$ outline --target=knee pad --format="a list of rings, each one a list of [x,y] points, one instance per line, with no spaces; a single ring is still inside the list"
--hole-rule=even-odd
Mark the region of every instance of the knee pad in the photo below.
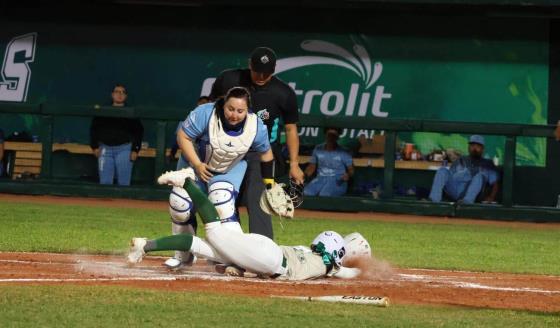
[[[216,208],[222,222],[238,222],[239,220],[236,210],[235,202],[237,193],[234,189],[234,187],[231,183],[224,181],[212,183],[208,188],[208,196],[209,200],[213,203]]]
[[[173,187],[169,197],[169,211],[171,218],[172,222],[180,225],[184,225],[190,219],[193,205],[190,197],[184,189],[180,187]]]

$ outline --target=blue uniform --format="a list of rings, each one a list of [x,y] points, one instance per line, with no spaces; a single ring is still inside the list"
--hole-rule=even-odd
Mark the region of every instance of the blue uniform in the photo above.
[[[345,150],[338,146],[335,150],[329,151],[325,149],[325,144],[319,144],[313,151],[310,163],[317,165],[317,176],[308,184],[304,187],[304,195],[313,196],[328,196],[333,197],[340,196],[346,193],[347,189],[347,182],[342,180],[342,176],[347,172],[348,167],[352,166],[352,156]]]
[[[193,140],[199,158],[203,160],[206,157],[207,145],[209,145],[209,133],[208,131],[210,119],[214,112],[214,103],[208,103],[199,106],[190,113],[186,120],[182,123],[181,128],[188,137]],[[234,186],[234,196],[237,197],[247,166],[246,160],[241,160],[225,173],[215,173],[208,183],[209,186],[217,182],[227,182]],[[250,151],[255,151],[261,153],[268,151],[270,147],[267,130],[260,118],[257,118],[257,131],[250,148]],[[181,169],[191,165],[181,155],[177,165],[177,169]],[[241,131],[234,131],[226,132],[232,136],[239,135],[243,132],[242,128]],[[207,185],[199,180],[199,185],[203,190],[207,190]]]
[[[437,202],[441,201],[443,191],[454,201],[462,199],[465,203],[470,204],[474,203],[478,195],[486,184],[491,185],[495,184],[499,178],[497,170],[492,161],[487,159],[474,159],[469,156],[463,156],[454,162],[450,168],[442,167],[436,172],[429,197],[432,201]]]

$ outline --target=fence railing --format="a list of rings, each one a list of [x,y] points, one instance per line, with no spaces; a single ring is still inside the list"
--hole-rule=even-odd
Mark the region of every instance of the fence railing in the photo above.
[[[503,164],[502,197],[502,206],[510,208],[513,204],[513,186],[515,159],[516,143],[518,137],[540,137],[551,138],[554,134],[554,127],[546,125],[512,124],[506,123],[460,122],[409,119],[351,118],[332,117],[316,115],[306,115],[300,117],[299,126],[323,127],[328,126],[385,131],[384,170],[384,190],[383,194],[385,198],[392,198],[393,194],[395,163],[396,139],[398,132],[431,132],[477,134],[505,136],[505,144]],[[52,165],[53,117],[58,116],[90,117],[97,116],[122,117],[133,117],[156,122],[156,152],[154,170],[154,181],[164,169],[165,159],[166,131],[169,123],[175,124],[186,117],[187,113],[186,109],[152,107],[129,107],[116,109],[112,107],[86,106],[60,106],[48,104],[18,104],[0,103],[0,113],[28,114],[40,116],[41,129],[40,134],[43,151],[41,174],[42,179],[51,179]]]

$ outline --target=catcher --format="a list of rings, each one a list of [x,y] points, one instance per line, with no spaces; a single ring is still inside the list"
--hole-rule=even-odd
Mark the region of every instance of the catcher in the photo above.
[[[171,184],[177,186],[183,186],[193,201],[205,225],[207,242],[190,234],[175,235],[152,240],[144,238],[133,238],[127,259],[130,265],[141,262],[146,253],[151,251],[172,250],[190,251],[201,256],[217,257],[224,261],[232,263],[246,270],[257,274],[262,277],[266,277],[290,280],[303,280],[323,277],[354,278],[360,274],[360,270],[356,268],[348,268],[341,264],[347,253],[353,256],[371,256],[371,251],[369,245],[365,239],[357,233],[350,234],[346,240],[334,231],[325,231],[318,235],[313,241],[310,248],[303,246],[280,246],[267,237],[257,234],[246,234],[240,231],[228,230],[221,221],[215,206],[209,201],[204,193],[193,182],[194,175],[191,169],[165,173],[157,180],[161,184]]]
[[[177,140],[183,156],[188,162],[184,164],[196,172],[196,180],[200,187],[207,190],[209,199],[216,207],[222,222],[228,229],[242,232],[237,211],[235,206],[237,195],[247,167],[244,157],[248,151],[252,150],[260,154],[262,175],[265,184],[269,186],[269,198],[273,201],[284,195],[277,192],[279,187],[274,187],[274,163],[267,130],[260,118],[255,114],[250,112],[251,102],[249,91],[241,87],[234,87],[228,91],[225,97],[214,103],[203,104],[191,112],[178,131]],[[170,194],[169,208],[173,225],[172,234],[195,233],[194,209],[189,195],[181,188],[175,187]],[[168,259],[165,263],[168,268],[177,269],[192,258],[191,254],[176,251],[175,257]],[[285,202],[281,214],[287,216],[293,215],[293,206]]]

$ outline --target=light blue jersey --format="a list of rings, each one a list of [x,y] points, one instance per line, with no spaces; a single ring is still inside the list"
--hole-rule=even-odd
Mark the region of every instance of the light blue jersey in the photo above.
[[[210,120],[214,107],[214,103],[208,103],[199,106],[191,112],[187,118],[182,124],[182,130],[187,136],[196,142],[199,157],[202,159],[206,157],[206,153],[203,153],[209,143],[209,135],[208,128]],[[257,118],[257,133],[250,148],[252,150],[261,153],[265,152],[270,149],[270,144],[268,138],[268,132],[261,119]],[[238,132],[228,133],[233,136],[241,134],[242,130]],[[248,115],[256,115],[251,113]]]
[[[304,195],[309,196],[314,196],[337,197],[345,194],[348,187],[347,182],[342,179],[343,176],[352,165],[352,157],[348,152],[339,146],[334,150],[330,151],[325,149],[325,143],[315,146],[309,163],[317,165],[317,176],[309,183],[304,188]]]
[[[227,209],[221,211],[221,218],[222,222],[239,222],[239,218],[235,210],[235,203],[247,166],[246,160],[241,160],[224,172],[214,174],[207,184],[199,179],[197,181],[198,186],[209,193],[209,198],[217,208],[224,207]],[[193,142],[198,155],[201,160],[204,160],[207,156],[206,152],[210,143],[209,130],[209,126],[212,115],[214,111],[214,103],[208,103],[199,106],[190,113],[187,118],[180,126],[183,131]],[[256,134],[249,149],[262,153],[268,151],[270,147],[267,130],[260,118],[257,118],[257,127]],[[177,165],[177,169],[188,167],[190,164],[181,156]],[[226,132],[230,136],[235,136],[243,134],[243,129],[237,132]],[[194,214],[186,224],[195,224]],[[233,190],[228,189],[228,185],[232,186]]]
[[[202,161],[206,156],[207,146],[209,143],[209,134],[208,129],[211,116],[213,113],[214,103],[208,103],[199,106],[193,110],[182,124],[181,127],[184,133],[193,140],[199,157]],[[247,165],[246,161],[242,160],[227,171],[222,174],[215,174],[210,180],[208,185],[221,181],[225,181],[231,183],[234,187],[235,191],[238,192],[245,173]],[[257,118],[257,132],[250,149],[259,152],[265,152],[270,149],[267,130],[260,118]],[[178,169],[190,166],[187,162],[180,158],[178,165]],[[241,130],[233,135],[238,135],[243,132]],[[201,187],[206,188],[202,183]]]
[[[340,147],[338,147],[332,151],[327,151],[325,147],[324,143],[315,147],[309,162],[317,165],[317,176],[328,176],[340,178],[346,173],[348,167],[352,166],[352,157],[347,151]]]

